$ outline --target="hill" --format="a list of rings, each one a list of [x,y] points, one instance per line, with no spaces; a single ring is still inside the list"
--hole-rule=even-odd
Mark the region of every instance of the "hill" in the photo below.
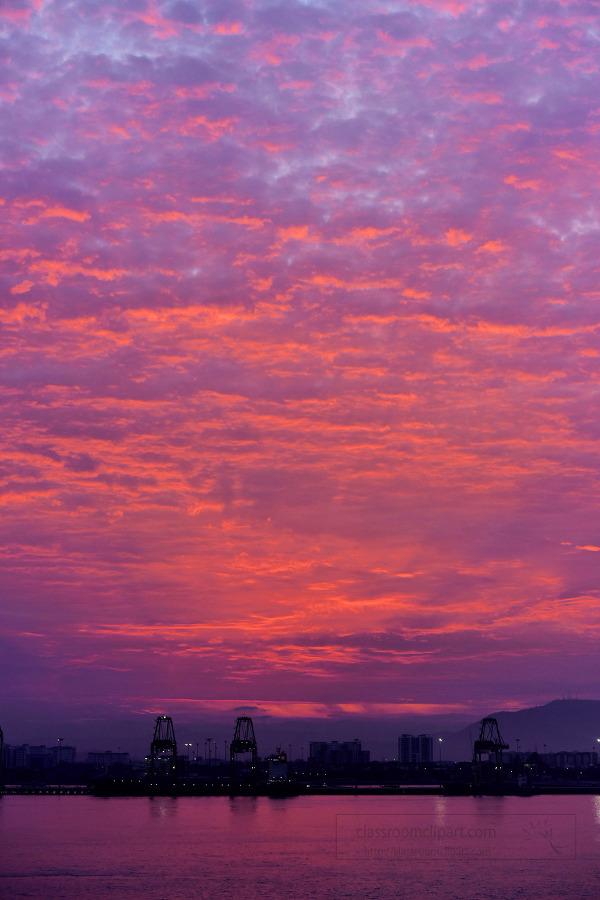
[[[594,750],[600,752],[600,701],[589,700],[566,699],[553,701],[545,705],[514,711],[500,711],[490,714],[497,719],[502,738],[508,743],[511,751],[517,749],[517,738],[520,751],[527,752],[587,751]],[[469,760],[472,755],[472,742],[478,737],[481,719],[456,732],[438,732],[434,734],[434,745],[442,738],[442,758],[449,760]],[[437,747],[433,751],[437,756]]]

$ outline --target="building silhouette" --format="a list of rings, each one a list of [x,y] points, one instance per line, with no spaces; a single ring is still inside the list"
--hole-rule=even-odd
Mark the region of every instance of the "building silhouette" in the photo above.
[[[312,765],[334,770],[337,769],[354,768],[368,765],[370,760],[370,751],[362,750],[361,743],[358,739],[350,742],[310,742],[310,761]]]
[[[404,765],[421,765],[433,762],[433,741],[431,736],[427,734],[421,734],[417,736],[404,733],[398,739],[398,758],[400,763]]]
[[[35,745],[23,744],[18,746],[4,745],[4,765],[10,769],[27,769],[40,770],[52,768],[60,764],[73,765],[76,760],[76,748],[72,746],[62,745],[55,747],[48,747],[44,745]]]

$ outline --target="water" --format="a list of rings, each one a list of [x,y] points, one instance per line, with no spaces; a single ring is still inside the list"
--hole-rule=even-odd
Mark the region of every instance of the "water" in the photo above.
[[[226,900],[342,898],[473,900],[565,900],[596,900],[600,895],[600,796],[520,797],[302,797],[281,799],[208,797],[186,798],[101,798],[69,796],[7,796],[0,798],[0,897],[54,900],[92,900],[140,898],[147,900]]]

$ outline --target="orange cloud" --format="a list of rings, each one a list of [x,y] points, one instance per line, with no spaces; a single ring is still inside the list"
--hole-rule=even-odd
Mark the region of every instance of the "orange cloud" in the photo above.
[[[291,239],[303,241],[309,241],[313,242],[318,241],[318,237],[315,235],[309,238],[309,226],[305,225],[301,225],[299,226],[290,226],[286,228],[281,228],[277,231],[280,238],[285,241]]]
[[[126,274],[126,270],[116,269],[106,269],[55,260],[41,260],[37,262],[30,264],[29,270],[33,272],[40,272],[50,284],[57,286],[63,278],[78,275],[90,276],[102,281],[111,281],[122,277]]]
[[[382,241],[390,237],[399,233],[399,229],[394,227],[386,228],[378,228],[372,227],[362,227],[352,228],[341,237],[334,238],[333,242],[337,245],[353,244],[358,245],[362,245],[369,241]]]
[[[527,189],[537,191],[541,189],[541,183],[539,180],[529,179],[524,179],[512,174],[504,178],[504,182],[511,185],[519,190],[525,190]]]
[[[214,34],[225,35],[235,35],[240,34],[244,31],[242,22],[220,22],[214,30]]]
[[[189,117],[185,122],[178,126],[178,130],[183,134],[188,135],[196,134],[199,126],[210,135],[212,140],[216,140],[222,136],[225,132],[231,132],[239,120],[238,117],[232,117],[215,120],[210,119],[204,115]],[[164,131],[171,131],[173,126],[169,125]]]
[[[17,306],[12,309],[0,309],[0,322],[7,324],[17,323],[22,325],[28,321],[36,319],[42,321],[46,318],[45,309],[34,305],[30,305],[20,302]]]
[[[56,207],[51,207],[44,210],[41,214],[42,217],[60,217],[81,222],[88,220],[91,217],[89,213],[70,209],[65,207],[58,206]]]
[[[461,229],[450,229],[445,232],[446,239],[451,246],[459,246],[470,241],[474,235],[464,231]]]
[[[28,280],[24,280],[24,281],[12,286],[10,289],[10,294],[16,294],[25,293],[29,291],[34,285],[34,283]]]
[[[131,139],[131,135],[126,129],[116,125],[112,125],[109,129],[111,133],[118,135],[127,139]]]
[[[485,243],[478,248],[476,252],[502,253],[509,249],[508,245],[503,242],[499,240],[490,240]]]

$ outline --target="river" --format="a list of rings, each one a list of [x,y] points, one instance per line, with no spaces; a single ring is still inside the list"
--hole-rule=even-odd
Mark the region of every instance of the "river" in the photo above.
[[[554,797],[400,797],[306,796],[278,799],[264,797],[128,798],[97,798],[89,796],[5,796],[0,798],[0,897],[52,900],[92,900],[142,898],[149,900],[265,900],[333,898],[476,900],[596,900],[600,895],[600,796],[562,796]]]

